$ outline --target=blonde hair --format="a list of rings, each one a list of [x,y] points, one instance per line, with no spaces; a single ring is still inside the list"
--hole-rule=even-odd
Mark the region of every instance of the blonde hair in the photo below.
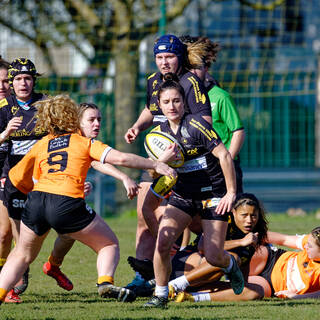
[[[72,133],[76,132],[80,129],[79,122],[79,115],[78,117],[79,108],[77,104],[67,95],[59,95],[43,100],[39,101],[34,104],[38,107],[36,128],[46,131],[51,134],[56,135],[67,133]]]
[[[190,68],[194,69],[204,67],[202,66],[210,67],[211,63],[216,61],[217,55],[220,49],[219,44],[211,41],[208,37],[195,37],[185,36],[180,38],[183,43],[187,46],[187,53],[188,61]]]

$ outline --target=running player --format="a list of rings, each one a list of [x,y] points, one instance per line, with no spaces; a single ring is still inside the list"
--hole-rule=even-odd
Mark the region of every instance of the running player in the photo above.
[[[207,261],[212,265],[220,267],[228,274],[233,288],[236,294],[240,294],[243,290],[244,282],[243,276],[234,257],[223,250],[228,223],[227,219],[236,195],[236,188],[235,173],[232,158],[210,124],[198,115],[186,114],[184,107],[184,91],[181,85],[174,80],[174,74],[167,74],[163,78],[167,80],[160,86],[157,97],[160,108],[168,120],[160,125],[161,131],[170,134],[183,146],[186,158],[183,166],[177,170],[179,174],[178,179],[174,187],[163,217],[160,223],[154,257],[154,266],[156,283],[155,295],[144,307],[165,307],[168,300],[168,282],[171,269],[170,252],[172,245],[190,222],[195,214],[200,213],[203,232],[204,252]],[[174,148],[167,152],[172,157],[167,160],[174,160]],[[156,192],[154,187],[148,193]]]
[[[59,235],[56,240],[52,251],[47,262],[44,263],[43,268],[44,273],[56,280],[58,285],[64,289],[69,291],[73,289],[73,284],[64,273],[61,272],[60,268],[65,256],[70,250],[73,245],[74,241],[73,239],[64,235]],[[81,132],[83,136],[93,139],[97,137],[100,131],[101,123],[101,114],[99,109],[94,103],[81,103],[79,106],[79,119]],[[136,183],[125,174],[110,164],[106,163],[101,165],[100,162],[93,161],[94,168],[105,174],[113,176],[113,177],[122,181],[127,191],[127,195],[129,199],[133,199],[138,194],[138,187]],[[85,190],[85,194],[89,191]]]
[[[28,59],[20,58],[14,60],[10,65],[8,71],[8,77],[10,86],[14,93],[0,101],[0,144],[8,142],[9,151],[3,168],[2,177],[6,178],[10,168],[20,161],[29,150],[46,132],[39,130],[35,130],[35,116],[36,110],[34,103],[44,98],[44,95],[34,91],[36,79],[39,75],[36,70],[35,65]],[[26,195],[16,190],[11,190],[5,186],[4,195],[4,205],[7,207],[12,227],[12,231],[16,244],[19,236],[21,213],[25,205]],[[19,285],[15,288],[15,294],[21,294],[26,290],[28,283],[28,269],[23,278],[23,283]]]
[[[200,115],[211,124],[211,110],[209,100],[206,91],[198,77],[187,70],[189,66],[186,47],[176,36],[168,34],[163,36],[156,40],[153,50],[156,64],[159,71],[149,76],[147,83],[147,97],[146,106],[133,126],[129,128],[125,136],[126,143],[133,143],[139,134],[153,125],[155,126],[166,120],[164,115],[158,104],[157,95],[160,86],[163,81],[163,76],[169,72],[177,74],[180,83],[185,91],[186,103],[186,108],[188,112]],[[136,258],[152,260],[155,246],[155,241],[157,233],[159,221],[164,211],[164,206],[160,206],[162,200],[151,194],[146,199],[146,195],[151,185],[152,180],[147,173],[144,173],[141,180],[139,193],[137,199],[137,219],[138,217],[136,236]],[[135,290],[136,285],[140,286],[144,279],[137,273],[135,279],[126,287]],[[145,205],[148,209],[142,209]]]
[[[134,297],[129,290],[113,285],[113,276],[119,260],[119,252],[118,241],[114,233],[101,217],[97,215],[84,201],[84,183],[90,164],[93,159],[118,165],[143,169],[154,169],[161,174],[176,176],[175,171],[159,161],[154,161],[131,154],[120,152],[100,142],[79,135],[78,107],[68,96],[57,96],[37,103],[38,108],[36,129],[45,130],[49,134],[36,144],[29,152],[10,172],[10,179],[15,186],[24,193],[29,192],[25,208],[22,214],[21,231],[19,241],[17,245],[10,254],[0,274],[0,301],[3,301],[7,293],[26,270],[31,262],[37,257],[43,242],[52,227],[59,233],[67,235],[91,247],[98,255],[97,259],[98,279],[98,292],[101,297],[118,299],[120,301],[131,301]],[[34,167],[39,167],[40,177],[30,193],[30,182],[23,177],[29,177]]]

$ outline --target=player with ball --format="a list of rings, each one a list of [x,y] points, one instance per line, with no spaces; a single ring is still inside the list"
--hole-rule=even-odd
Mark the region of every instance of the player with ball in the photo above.
[[[148,307],[165,307],[168,300],[168,282],[171,271],[170,250],[172,246],[182,232],[188,225],[196,214],[200,214],[204,238],[204,250],[207,261],[211,264],[222,268],[230,280],[233,289],[236,294],[240,294],[244,286],[243,276],[234,257],[224,251],[224,240],[226,235],[228,214],[231,210],[236,194],[235,170],[231,156],[210,124],[198,115],[185,113],[185,94],[175,75],[169,73],[164,76],[164,81],[159,88],[157,98],[160,107],[167,120],[159,125],[158,130],[171,136],[181,145],[172,144],[159,156],[159,160],[167,162],[176,161],[181,147],[184,151],[184,162],[182,166],[177,168],[178,178],[174,185],[163,217],[160,223],[153,262],[156,282],[155,295],[143,306]],[[155,182],[149,192],[155,192]]]

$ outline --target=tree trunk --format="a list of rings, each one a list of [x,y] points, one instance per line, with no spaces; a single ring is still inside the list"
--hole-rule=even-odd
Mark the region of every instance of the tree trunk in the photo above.
[[[116,148],[119,150],[124,152],[137,153],[138,147],[137,142],[130,145],[125,142],[124,137],[126,132],[138,118],[136,103],[138,66],[138,48],[133,49],[130,45],[130,40],[126,37],[120,40],[117,40],[117,49],[115,53],[116,76],[115,89],[115,110],[116,130],[115,134]],[[117,181],[116,196],[117,212],[119,212],[134,208],[136,202],[127,200],[125,189],[122,183]],[[139,175],[140,170],[120,168],[133,179],[137,179]]]

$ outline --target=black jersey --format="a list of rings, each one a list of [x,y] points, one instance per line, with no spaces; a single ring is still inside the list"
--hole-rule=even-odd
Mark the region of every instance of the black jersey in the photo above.
[[[186,99],[185,101],[186,105],[185,105],[187,113],[196,114],[203,116],[211,116],[211,108],[209,99],[207,93],[207,91],[204,87],[201,81],[197,76],[190,72],[185,69],[178,75],[180,85],[183,87],[185,94]],[[166,117],[163,114],[158,104],[157,96],[158,92],[160,86],[163,81],[163,77],[161,73],[157,72],[149,76],[147,83],[147,98],[146,105],[154,117],[154,125],[158,125],[162,122],[166,121]]]
[[[180,144],[184,148],[185,158],[185,162],[183,166],[176,169],[178,173],[178,181],[172,189],[177,193],[184,198],[202,199],[204,195],[210,193],[215,197],[222,197],[226,192],[226,186],[224,176],[218,159],[212,154],[212,150],[222,142],[210,124],[199,115],[189,114],[185,114],[180,123],[177,133],[174,134],[167,121],[159,125],[155,130],[160,130],[173,136]]]
[[[255,252],[255,248],[253,245],[249,245],[245,247],[240,246],[230,250],[229,251],[236,253],[239,257],[241,261],[241,266],[247,265],[249,264],[251,259]],[[244,238],[247,235],[241,231],[235,224],[233,214],[229,215],[228,227],[227,231],[226,240],[235,240]]]
[[[14,117],[22,117],[22,123],[19,129],[9,135],[8,144],[8,154],[3,169],[2,175],[6,176],[10,168],[12,168],[15,164],[21,160],[23,156],[27,153],[34,144],[45,135],[44,131],[35,130],[36,114],[37,108],[32,104],[35,102],[43,99],[46,95],[35,93],[33,93],[31,100],[28,106],[23,107],[18,104],[16,97],[12,95],[7,98],[0,100],[0,132],[3,132],[6,128],[9,121]]]

